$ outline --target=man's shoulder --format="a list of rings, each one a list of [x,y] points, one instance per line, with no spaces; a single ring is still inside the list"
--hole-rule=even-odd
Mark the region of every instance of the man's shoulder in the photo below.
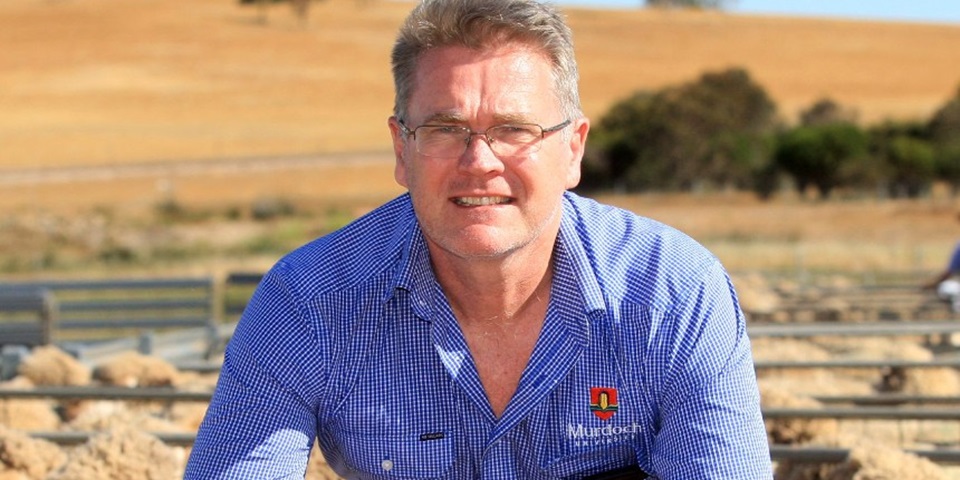
[[[685,233],[671,226],[624,209],[572,194],[567,196],[568,223],[576,233],[574,237],[590,269],[604,287],[607,296],[631,302],[664,307],[672,304],[674,295],[682,295],[701,282],[707,271],[719,264],[717,258],[705,247]]]
[[[567,210],[570,214],[579,236],[594,252],[604,252],[612,249],[622,254],[626,253],[646,258],[664,256],[673,256],[692,259],[712,257],[711,253],[702,245],[687,234],[668,224],[641,215],[626,209],[569,193],[566,197]]]
[[[300,279],[310,283],[316,289],[340,288],[359,283],[393,265],[405,247],[416,222],[408,196],[403,195],[381,205],[337,230],[312,240],[287,254],[278,262],[291,280]]]

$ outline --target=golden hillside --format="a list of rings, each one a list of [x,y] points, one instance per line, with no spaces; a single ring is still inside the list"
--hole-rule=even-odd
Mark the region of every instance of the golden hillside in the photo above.
[[[395,29],[412,4],[392,1],[329,0],[314,5],[308,25],[302,27],[284,4],[271,8],[266,25],[260,24],[257,8],[240,6],[233,0],[3,0],[0,9],[0,119],[0,169],[259,155],[351,151],[385,151],[389,146],[385,122],[393,103],[388,58]],[[567,9],[581,64],[584,107],[590,116],[599,117],[613,102],[633,91],[691,80],[704,70],[743,65],[769,91],[787,118],[825,95],[859,110],[865,122],[886,117],[925,117],[952,95],[960,82],[960,26],[780,18],[674,11]]]

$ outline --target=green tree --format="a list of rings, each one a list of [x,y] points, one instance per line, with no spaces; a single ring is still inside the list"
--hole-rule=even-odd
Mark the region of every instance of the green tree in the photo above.
[[[960,142],[955,142],[947,145],[935,147],[935,158],[937,178],[946,182],[951,188],[954,196],[960,194]]]
[[[890,179],[891,193],[895,196],[906,196],[912,198],[916,198],[930,187],[935,176],[937,167],[934,148],[927,142],[917,138],[902,136],[893,139],[890,145],[889,154],[887,158],[893,173]]]
[[[933,114],[927,125],[930,140],[935,150],[937,178],[948,183],[952,188],[954,195],[960,194],[960,86],[954,96],[950,99]]]
[[[767,167],[771,146],[770,137],[776,126],[776,106],[763,89],[752,81],[746,71],[738,68],[724,71],[706,73],[694,82],[653,92],[639,92],[616,104],[599,121],[591,140],[595,146],[585,164],[584,188],[596,188],[605,184],[625,191],[658,190],[687,190],[699,187],[724,187],[751,188],[758,173]]]
[[[933,114],[928,124],[931,140],[935,143],[941,145],[945,145],[953,143],[960,143],[960,88],[959,86],[954,97],[950,99]]]
[[[938,174],[937,153],[935,147],[929,140],[929,128],[922,122],[902,122],[888,121],[873,127],[869,130],[871,156],[875,159],[875,168],[881,175],[888,194],[894,197],[907,197],[914,198],[928,190]]]
[[[815,102],[807,109],[801,111],[799,120],[801,125],[806,126],[819,125],[844,122],[849,123],[856,123],[857,119],[857,114],[851,109],[847,109],[840,104],[829,98],[824,98]]]
[[[868,143],[866,134],[854,124],[839,122],[819,125],[799,126],[782,134],[776,148],[774,158],[777,166],[793,178],[798,192],[803,193],[810,187],[815,187],[821,198],[828,198],[833,190],[844,183],[845,175],[850,164],[866,156]]]

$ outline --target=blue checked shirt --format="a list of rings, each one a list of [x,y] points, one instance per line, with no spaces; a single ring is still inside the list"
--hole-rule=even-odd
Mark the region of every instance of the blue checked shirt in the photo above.
[[[298,249],[279,261],[259,285],[228,347],[219,382],[189,460],[185,478],[302,479],[315,437],[328,463],[343,477],[362,479],[548,479],[581,478],[632,464],[661,480],[773,478],[745,321],[727,276],[717,259],[688,237],[660,223],[568,193],[563,199],[563,217],[554,257],[554,282],[545,324],[515,394],[499,420],[492,413],[461,330],[431,270],[428,251],[407,194],[399,197],[342,229]]]

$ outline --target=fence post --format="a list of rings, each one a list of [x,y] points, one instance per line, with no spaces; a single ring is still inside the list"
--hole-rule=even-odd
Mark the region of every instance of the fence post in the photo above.
[[[53,343],[56,327],[58,323],[59,311],[59,305],[53,293],[48,290],[44,289],[40,291],[41,301],[41,307],[39,312],[41,329],[43,341],[45,345]]]
[[[23,345],[4,345],[0,354],[0,380],[6,381],[16,376],[20,364],[30,353],[30,349]]]
[[[156,343],[154,333],[151,331],[147,331],[140,334],[138,341],[138,350],[140,354],[146,355],[150,355],[154,353]]]

